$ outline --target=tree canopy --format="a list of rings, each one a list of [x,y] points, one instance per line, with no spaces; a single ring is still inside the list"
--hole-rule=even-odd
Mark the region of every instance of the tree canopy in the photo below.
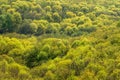
[[[0,3],[0,79],[3,80],[61,80],[120,80],[120,1],[118,0],[60,0],[1,0]]]

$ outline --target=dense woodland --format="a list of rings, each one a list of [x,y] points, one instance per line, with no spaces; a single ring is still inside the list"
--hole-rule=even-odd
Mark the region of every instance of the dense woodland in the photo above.
[[[120,0],[0,0],[0,80],[120,80]]]

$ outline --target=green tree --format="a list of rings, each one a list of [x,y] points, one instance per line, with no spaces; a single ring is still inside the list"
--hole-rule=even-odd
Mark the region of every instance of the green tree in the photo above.
[[[56,12],[52,14],[54,15],[53,16],[54,22],[60,22],[61,20],[61,16]]]
[[[46,72],[44,79],[47,80],[54,80],[55,79],[55,75],[50,71]]]
[[[119,27],[120,27],[120,21],[119,21],[116,26]]]
[[[77,15],[72,12],[66,12],[66,16],[67,18],[71,18],[76,16]]]
[[[19,33],[24,34],[33,34],[37,32],[37,26],[34,22],[33,24],[31,20],[24,20],[23,24],[21,25],[19,29]]]

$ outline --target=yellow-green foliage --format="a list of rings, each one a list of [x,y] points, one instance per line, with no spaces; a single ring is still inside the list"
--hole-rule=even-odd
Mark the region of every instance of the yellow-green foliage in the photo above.
[[[0,3],[0,80],[119,80],[120,78],[120,0],[1,0]]]

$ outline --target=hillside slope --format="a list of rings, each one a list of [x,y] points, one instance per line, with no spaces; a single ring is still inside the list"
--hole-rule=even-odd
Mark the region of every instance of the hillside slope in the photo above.
[[[120,78],[120,20],[120,1],[118,0],[78,0],[1,0],[0,3],[0,80],[119,80]]]

